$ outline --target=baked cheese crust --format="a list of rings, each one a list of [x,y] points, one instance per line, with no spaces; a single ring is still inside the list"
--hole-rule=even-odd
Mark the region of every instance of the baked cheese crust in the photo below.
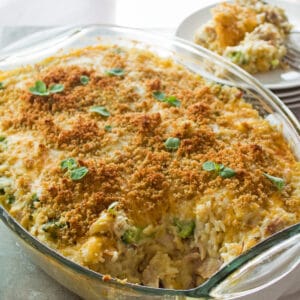
[[[207,279],[224,264],[273,233],[300,220],[300,194],[299,185],[300,167],[281,132],[258,114],[252,106],[244,101],[242,92],[236,88],[207,82],[170,59],[163,59],[145,50],[119,48],[115,46],[99,46],[86,48],[48,59],[36,65],[0,73],[0,200],[3,206],[34,236],[70,259],[97,272],[135,283],[157,287],[180,289],[195,287]]]

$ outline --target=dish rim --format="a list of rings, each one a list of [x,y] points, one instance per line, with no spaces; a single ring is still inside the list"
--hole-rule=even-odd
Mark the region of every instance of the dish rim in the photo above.
[[[84,33],[85,30],[89,31],[105,29],[116,31],[121,35],[123,33],[150,37],[156,41],[160,40],[172,44],[182,46],[193,53],[200,53],[216,60],[235,74],[240,78],[253,84],[264,97],[265,101],[267,97],[283,115],[298,135],[298,144],[300,144],[300,126],[299,122],[289,109],[272,93],[260,84],[258,80],[254,78],[239,67],[210,51],[200,46],[193,43],[177,37],[166,37],[151,33],[143,30],[113,25],[89,25],[85,26],[75,26],[68,30],[66,34],[66,38],[73,37],[78,33]],[[96,278],[102,281],[104,275],[82,266],[65,257],[36,238],[26,230],[12,217],[9,214],[4,207],[0,204],[0,218],[10,230],[30,246],[35,248],[43,254],[50,256],[63,265],[85,275],[92,278]],[[176,295],[193,296],[195,291],[205,287],[207,292],[204,294],[197,294],[197,296],[209,296],[209,292],[215,285],[211,285],[211,278],[214,278],[218,274],[230,264],[234,264],[241,256],[239,256],[227,264],[205,282],[195,288],[180,290],[149,287],[131,283],[122,283],[118,280],[113,278],[105,283],[111,285],[126,286],[136,291],[151,295]],[[298,234],[300,230],[300,224],[298,223],[284,230],[284,231],[291,230],[294,234]],[[14,59],[14,56],[1,57],[0,51],[0,64],[7,60]],[[260,248],[261,243],[264,243],[275,236],[271,236],[249,250]],[[224,277],[218,281],[222,280],[236,269],[233,269]],[[18,55],[18,52],[12,55]],[[242,256],[248,253],[246,251]]]

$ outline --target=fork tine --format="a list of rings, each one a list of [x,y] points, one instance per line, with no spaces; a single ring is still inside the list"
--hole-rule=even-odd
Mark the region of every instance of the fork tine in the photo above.
[[[300,62],[300,51],[299,54],[295,53],[292,49],[288,49],[286,56],[295,61]]]
[[[287,106],[299,103],[300,102],[300,98],[287,98],[283,99],[285,98],[280,98]]]
[[[298,103],[293,103],[286,105],[291,109],[293,109],[300,108],[300,101],[296,102]]]
[[[283,101],[287,106],[295,115],[299,120],[300,118],[300,98],[297,99],[296,100],[295,98],[296,102],[291,103],[287,103],[283,98]]]
[[[292,108],[288,106],[292,111],[299,120],[300,118],[300,106],[299,106]]]
[[[294,55],[294,56],[299,58],[300,56],[300,50],[299,50],[292,46],[288,44],[287,43],[287,47],[288,53],[289,53],[293,55]]]
[[[294,97],[294,98],[298,96],[300,99],[300,89],[294,90],[295,89],[291,90],[282,90],[284,91],[278,90],[273,90],[274,93],[280,98],[289,98]]]
[[[292,31],[289,36],[285,44],[287,49],[287,53],[285,57],[284,56],[284,61],[285,61],[292,67],[298,70],[300,70],[300,49],[298,39],[299,36],[300,38],[300,31]],[[294,35],[298,37],[295,39],[292,38],[292,35]]]
[[[300,55],[300,51],[293,43],[289,42],[286,43],[286,44],[288,51],[290,51],[299,57]]]
[[[280,89],[279,91],[273,90],[273,91],[288,108],[290,108],[297,117],[298,118],[300,118],[300,89],[296,89],[298,90],[295,90],[283,92]]]
[[[299,41],[300,43],[300,31],[296,30],[294,30],[290,32],[288,37],[286,41],[286,45],[287,45],[289,49],[294,49],[292,50],[299,54],[300,54]],[[291,37],[294,36],[293,35],[298,37],[294,39]]]
[[[298,70],[300,70],[300,63],[298,63],[292,59],[288,56],[286,56],[284,57],[284,61],[286,61],[289,65]]]

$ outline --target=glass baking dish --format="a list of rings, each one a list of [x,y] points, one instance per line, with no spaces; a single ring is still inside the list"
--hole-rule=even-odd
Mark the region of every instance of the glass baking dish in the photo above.
[[[234,299],[278,299],[282,294],[295,292],[300,288],[297,284],[300,273],[300,223],[296,224],[270,237],[235,259],[223,267],[208,280],[196,288],[188,290],[177,290],[153,288],[129,283],[121,283],[114,279],[106,281],[102,275],[79,265],[67,259],[32,236],[15,221],[1,205],[0,207],[0,218],[15,235],[18,242],[33,261],[60,283],[85,299]],[[238,87],[243,91],[245,100],[251,103],[259,111],[260,115],[279,128],[283,133],[298,160],[300,156],[299,142],[300,126],[298,121],[288,108],[273,94],[252,77],[242,70],[224,59],[201,47],[178,38],[172,38],[162,37],[139,30],[113,26],[95,25],[53,29],[35,34],[8,47],[0,53],[0,70],[9,70],[28,64],[33,64],[49,56],[54,56],[57,52],[66,53],[72,49],[99,44],[117,44],[121,46],[147,49],[163,57],[169,57],[196,73],[201,74],[204,78]]]

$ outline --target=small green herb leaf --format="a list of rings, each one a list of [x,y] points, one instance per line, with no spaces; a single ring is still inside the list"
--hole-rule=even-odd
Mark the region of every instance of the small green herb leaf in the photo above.
[[[193,220],[189,221],[183,221],[176,218],[174,220],[174,224],[177,228],[178,236],[184,239],[187,238],[191,237],[193,235],[195,227],[195,223]]]
[[[171,105],[171,106],[180,107],[181,103],[175,96],[166,96],[165,93],[159,91],[155,91],[154,93],[153,91],[153,97],[157,100],[161,102],[165,102]]]
[[[110,115],[110,113],[105,107],[101,106],[94,106],[96,107],[91,107],[89,111],[91,112],[95,112],[105,117],[109,117]]]
[[[35,86],[29,88],[29,90],[33,95],[44,96],[49,96],[51,92],[51,94],[62,92],[64,89],[64,85],[60,84],[56,84],[52,85],[48,90],[46,86],[46,85],[43,81],[39,80],[35,82]]]
[[[266,173],[264,173],[264,176],[268,178],[277,188],[280,191],[284,188],[285,184],[285,183],[284,179],[278,177],[272,176]]]
[[[158,100],[159,101],[163,102],[164,101],[166,96],[165,95],[164,93],[159,91],[157,91],[153,92],[153,94],[154,98]]]
[[[0,136],[0,142],[2,142],[6,140],[6,137],[4,136]]]
[[[170,96],[165,98],[165,102],[169,103],[171,106],[180,107],[181,103],[175,96]]]
[[[215,171],[216,169],[216,165],[215,163],[211,161],[206,161],[208,162],[203,163],[202,168],[203,170],[210,171]]]
[[[70,178],[74,181],[80,180],[81,179],[88,173],[88,169],[85,167],[78,167],[80,168],[72,169],[70,172]]]
[[[0,90],[4,89],[4,85],[1,81],[0,84]]]
[[[75,159],[73,158],[67,158],[60,163],[62,170],[67,170],[67,174],[69,174],[70,178],[75,181],[78,180],[82,179],[88,172],[88,169],[85,167],[77,167],[78,165]]]
[[[166,149],[170,150],[174,151],[172,150],[176,150],[178,149],[180,144],[180,140],[179,138],[169,137],[165,142],[164,144],[166,148]]]
[[[221,171],[220,169],[219,175],[223,178],[230,178],[236,175],[236,173],[233,169],[226,167],[224,167],[224,169],[223,167]]]
[[[111,132],[112,130],[112,126],[110,125],[106,125],[105,127],[104,125],[104,130],[108,132]]]
[[[236,172],[232,169],[228,167],[226,167],[222,164],[219,164],[211,161],[207,161],[202,164],[202,169],[206,171],[213,172],[215,172],[223,178],[230,178],[236,175]]]
[[[83,74],[80,78],[80,81],[82,85],[87,85],[88,84],[90,80],[88,76],[84,75]]]
[[[77,167],[77,163],[74,158],[68,158],[61,161],[60,165],[63,171],[64,170],[71,170]]]
[[[51,94],[58,93],[62,92],[64,89],[64,85],[62,84],[56,84],[52,85],[49,89],[49,91]]]
[[[121,235],[121,240],[126,244],[135,244],[139,241],[141,237],[142,230],[141,228],[133,227],[131,228],[126,230],[122,236]]]
[[[34,95],[43,96],[47,96],[49,95],[49,91],[47,89],[46,84],[42,81],[39,80],[35,82],[35,86],[29,88],[29,91]]]
[[[104,71],[106,72],[104,73],[110,76],[121,76],[125,75],[125,73],[123,69],[119,68],[113,68],[109,70]]]

